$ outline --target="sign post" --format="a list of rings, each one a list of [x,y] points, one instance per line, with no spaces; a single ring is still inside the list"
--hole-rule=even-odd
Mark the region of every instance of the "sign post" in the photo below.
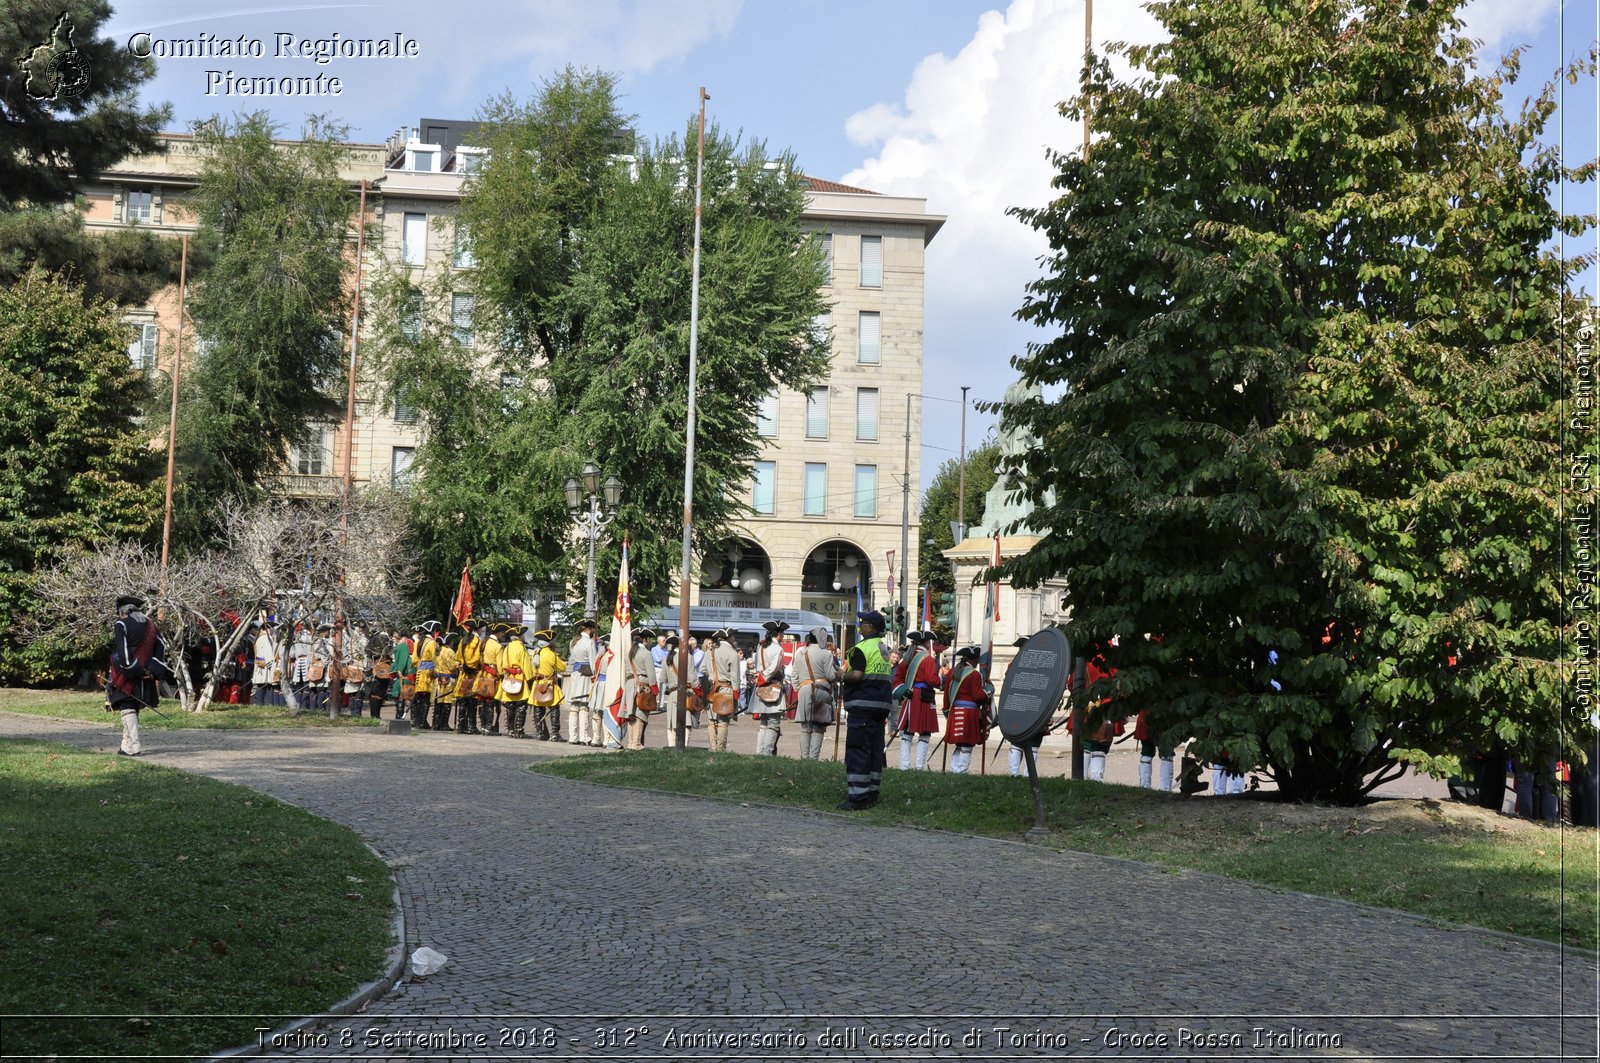
[[[1034,825],[1025,836],[1036,841],[1049,835],[1049,830],[1045,822],[1042,795],[1035,758],[1034,742],[1045,734],[1066,687],[1074,663],[1071,648],[1065,635],[1059,628],[1047,627],[1030,637],[1021,647],[1006,673],[996,708],[996,723],[1005,738],[1023,752],[1034,800]]]

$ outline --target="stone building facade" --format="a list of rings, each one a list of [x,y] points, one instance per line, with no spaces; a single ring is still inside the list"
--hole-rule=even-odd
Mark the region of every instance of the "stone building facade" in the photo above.
[[[889,605],[889,577],[899,580],[903,484],[909,484],[910,557],[905,558],[910,584],[917,584],[925,250],[944,222],[920,198],[884,195],[810,178],[805,225],[825,245],[831,266],[826,294],[833,362],[827,383],[806,393],[781,389],[764,401],[760,427],[765,443],[746,498],[756,513],[742,524],[739,544],[721,555],[702,558],[697,605],[810,610],[851,625],[858,591],[865,605]],[[403,265],[423,287],[442,272],[472,268],[470,249],[456,241],[454,219],[464,183],[483,156],[464,144],[474,123],[424,119],[382,144],[348,143],[342,174],[354,187],[366,181],[367,242],[361,270],[364,284],[385,264]],[[182,207],[184,193],[195,186],[200,160],[192,137],[168,133],[155,154],[133,157],[81,184],[90,229],[142,224],[176,237],[195,229]],[[376,390],[360,371],[351,457],[353,481],[405,483],[418,437],[411,410],[375,401]],[[293,496],[337,496],[344,475],[343,421],[331,423],[291,454],[279,486]],[[171,288],[129,314],[131,359],[147,368],[169,372],[176,347],[177,291]],[[471,305],[428,307],[426,312],[469,324]],[[192,329],[184,338],[185,361],[195,355]]]

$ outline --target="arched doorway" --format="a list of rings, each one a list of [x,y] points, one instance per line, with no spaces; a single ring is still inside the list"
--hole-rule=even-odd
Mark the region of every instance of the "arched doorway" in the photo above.
[[[849,541],[836,539],[822,542],[813,547],[803,563],[801,578],[801,608],[829,617],[840,631],[853,630],[856,620],[858,596],[863,608],[875,607],[871,564],[864,550]]]
[[[771,558],[761,546],[747,539],[737,539],[724,546],[709,551],[701,561],[701,582],[698,605],[731,608],[771,608]]]

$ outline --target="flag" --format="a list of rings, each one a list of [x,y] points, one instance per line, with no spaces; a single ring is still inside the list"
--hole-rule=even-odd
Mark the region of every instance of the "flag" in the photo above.
[[[865,611],[859,579],[855,585],[856,601],[856,608],[858,615]]]
[[[602,721],[609,735],[610,743],[620,747],[623,742],[623,724],[621,716],[625,698],[631,696],[631,691],[626,688],[625,678],[632,649],[631,614],[631,600],[628,557],[629,540],[624,537],[619,579],[604,672],[606,680],[602,697]]]
[[[451,607],[450,614],[460,626],[465,627],[473,612],[473,598],[469,575],[470,563],[470,558],[463,570],[460,583]]]
[[[986,587],[983,638],[979,663],[981,673],[985,681],[989,680],[992,668],[993,652],[993,632],[994,624],[999,618],[999,579],[991,574],[990,581]],[[991,563],[991,572],[1001,564],[1000,540],[997,534],[994,538],[994,547]]]
[[[922,630],[931,630],[933,626],[930,595],[931,591],[931,584],[925,583],[922,589],[923,593],[922,604],[922,615],[921,620]]]

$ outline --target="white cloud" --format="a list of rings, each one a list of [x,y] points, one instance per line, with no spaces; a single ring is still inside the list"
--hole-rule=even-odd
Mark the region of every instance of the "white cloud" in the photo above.
[[[1036,259],[1048,249],[1043,237],[1005,213],[1008,207],[1042,205],[1051,197],[1048,149],[1075,150],[1082,140],[1081,124],[1061,117],[1057,104],[1076,93],[1081,75],[1084,34],[1083,0],[1014,0],[1005,11],[988,11],[978,19],[972,39],[955,55],[933,54],[917,65],[902,101],[869,106],[846,121],[847,134],[874,154],[841,180],[884,193],[926,196],[929,210],[950,218],[928,250],[925,389],[934,394],[957,394],[961,383],[974,384],[974,398],[996,399],[1014,373],[1007,363],[1033,335],[1010,317],[1022,303],[1025,285],[1039,275]],[[1100,3],[1094,11],[1095,41],[1102,47],[1111,39],[1143,43],[1158,39],[1159,25],[1135,3]],[[944,447],[943,429],[927,424],[924,439]],[[943,454],[932,450],[924,467],[929,470]]]
[[[1480,56],[1492,63],[1503,53],[1514,46],[1532,44],[1542,31],[1545,25],[1558,11],[1561,0],[1471,0],[1460,11],[1466,36],[1481,40]]]

